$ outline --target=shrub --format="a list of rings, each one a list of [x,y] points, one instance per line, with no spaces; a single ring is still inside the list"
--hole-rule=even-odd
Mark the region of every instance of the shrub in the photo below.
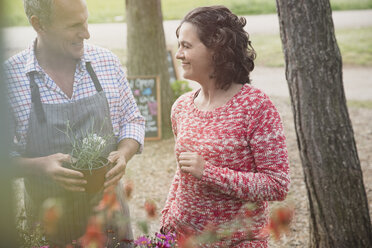
[[[183,94],[192,90],[189,86],[187,81],[183,80],[175,80],[171,85],[171,87],[174,93],[174,100],[175,100],[181,96]]]

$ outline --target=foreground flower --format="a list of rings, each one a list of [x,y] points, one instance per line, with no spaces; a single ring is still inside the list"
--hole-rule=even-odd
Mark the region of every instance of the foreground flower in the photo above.
[[[79,240],[82,247],[87,248],[103,248],[105,243],[106,238],[101,229],[101,225],[100,224],[95,217],[91,217],[88,224],[86,231],[86,233]]]
[[[158,241],[156,244],[156,248],[170,248],[173,246],[167,241]]]
[[[140,247],[152,247],[150,246],[151,244],[151,240],[148,238],[144,236],[140,236],[139,238],[134,241],[134,244]]]
[[[167,236],[161,233],[155,233],[155,236],[160,239],[162,240],[166,240],[169,238]]]
[[[275,239],[279,240],[282,234],[285,233],[289,233],[289,227],[294,215],[294,208],[292,207],[281,207],[276,209],[272,212],[272,213],[268,226],[265,227],[262,232],[262,235],[266,235],[270,233],[272,233]]]
[[[148,217],[151,218],[155,218],[156,216],[156,212],[157,208],[155,202],[151,200],[146,200],[145,203],[144,207]]]
[[[168,234],[156,233],[155,232],[155,237],[141,236],[137,238],[134,242],[135,247],[147,247],[166,248],[172,248],[177,247],[175,237],[177,236],[173,233],[169,232]]]
[[[95,209],[97,211],[107,211],[107,217],[110,219],[114,212],[118,211],[120,210],[120,206],[116,196],[115,188],[113,187],[103,193],[105,194],[103,196],[103,197],[98,205]]]
[[[124,185],[124,189],[125,195],[128,200],[131,198],[133,189],[133,183],[130,179],[129,181],[126,181]]]
[[[62,215],[63,211],[62,208],[63,210],[62,204],[60,200],[55,198],[49,198],[44,201],[42,209],[43,209],[42,213],[43,213],[42,221],[45,233],[48,235],[52,235],[56,233],[58,231],[57,229],[57,225]]]

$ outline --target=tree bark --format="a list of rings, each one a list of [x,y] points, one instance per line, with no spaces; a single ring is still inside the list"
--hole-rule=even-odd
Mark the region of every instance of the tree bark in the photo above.
[[[336,41],[329,0],[310,0],[306,1],[290,0],[276,0],[280,25],[280,32],[286,64],[286,77],[288,82],[294,117],[299,150],[302,162],[309,199],[311,216],[310,223],[310,247],[372,247],[372,231],[367,199],[359,160],[355,143],[353,131],[347,108],[343,86],[342,71],[342,58]]]
[[[170,78],[168,70],[166,47],[161,6],[161,0],[155,0],[149,1],[147,0],[126,0],[126,8],[127,38],[127,67],[129,76],[148,75],[160,75],[161,101],[161,111],[162,129],[163,137],[167,138],[171,136],[171,131],[170,112],[173,101],[173,92],[170,85],[169,78]]]

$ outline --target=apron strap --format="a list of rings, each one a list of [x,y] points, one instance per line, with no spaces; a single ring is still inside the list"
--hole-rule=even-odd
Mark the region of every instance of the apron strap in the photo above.
[[[100,83],[91,65],[91,62],[86,62],[86,67],[88,72],[94,83],[95,87],[97,91],[97,92],[101,92],[102,90],[101,84]]]
[[[35,82],[35,77],[36,71],[34,71],[30,73],[30,81],[31,95],[32,103],[34,103],[36,116],[40,124],[46,121],[45,114],[42,105],[40,97],[40,93],[38,85]],[[86,62],[86,64],[87,70],[92,80],[97,91],[97,92],[101,92],[102,91],[102,87],[92,67],[90,62]]]
[[[39,123],[43,123],[46,121],[45,116],[45,115],[40,98],[40,93],[38,85],[35,82],[35,76],[36,72],[31,72],[30,75],[30,79],[31,99],[33,104],[34,104],[36,116],[39,122]]]

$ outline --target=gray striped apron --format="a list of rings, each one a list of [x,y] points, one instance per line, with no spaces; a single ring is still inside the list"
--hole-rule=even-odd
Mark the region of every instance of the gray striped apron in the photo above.
[[[94,95],[78,100],[72,102],[59,104],[41,104],[39,88],[35,81],[36,72],[30,73],[30,82],[32,102],[32,107],[30,115],[25,153],[23,156],[27,158],[48,156],[57,153],[63,153],[70,154],[72,150],[71,142],[65,133],[67,121],[69,121],[75,136],[80,139],[88,131],[93,131],[100,136],[112,135],[113,139],[105,151],[103,155],[107,157],[110,152],[117,149],[117,143],[113,134],[113,129],[110,116],[109,106],[105,94],[95,73],[90,63],[86,62],[86,67],[97,91]],[[90,194],[83,192],[72,192],[66,190],[51,180],[41,176],[31,176],[24,179],[25,185],[25,207],[27,216],[29,223],[34,223],[40,221],[42,204],[48,198],[56,198],[60,199],[63,205],[63,213],[62,220],[58,222],[57,228],[58,232],[54,235],[46,237],[51,244],[63,247],[82,236],[85,232],[88,219],[93,214],[93,209],[99,202],[102,198],[103,193]],[[112,223],[105,228],[110,229],[107,236],[116,236],[116,240],[133,240],[133,236],[129,218],[129,209],[125,199],[125,195],[123,191],[123,184],[121,180],[116,189],[117,199],[119,199],[121,216],[127,220],[121,225],[116,225]],[[132,247],[124,244],[118,247]]]

